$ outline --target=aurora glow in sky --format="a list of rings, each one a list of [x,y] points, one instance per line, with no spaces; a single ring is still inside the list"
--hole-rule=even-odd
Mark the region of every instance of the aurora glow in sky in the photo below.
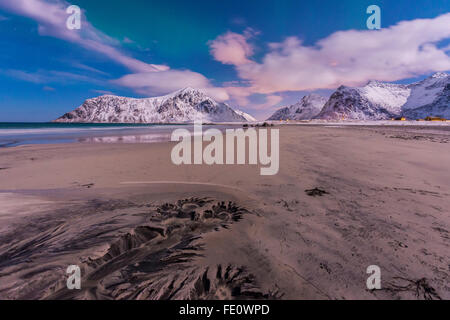
[[[83,0],[66,2],[62,0],[0,0],[0,121],[49,121],[80,105],[85,99],[104,94],[113,94],[136,97],[145,97],[165,94],[187,86],[202,89],[215,98],[263,119],[281,106],[293,103],[309,92],[314,92],[327,96],[340,85],[358,86],[372,80],[400,82],[423,78],[436,71],[450,71],[450,0],[400,0],[378,1],[374,0],[304,1],[261,0],[217,1],[191,0],[141,1]],[[66,9],[70,4],[78,5],[82,10],[81,30],[69,30],[66,26],[67,14]],[[368,30],[366,8],[374,4],[381,8],[381,30]]]

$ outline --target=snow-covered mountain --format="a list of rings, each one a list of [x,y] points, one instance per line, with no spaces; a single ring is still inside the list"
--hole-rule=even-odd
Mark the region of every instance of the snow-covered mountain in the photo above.
[[[408,118],[413,119],[422,119],[428,116],[450,119],[450,75],[443,73],[437,73],[431,77],[417,83],[411,85],[412,93],[407,102],[403,107],[403,115]]]
[[[73,111],[65,114],[54,122],[73,122],[96,123],[181,123],[192,122],[201,118],[203,122],[243,122],[247,121],[244,116],[237,113],[226,104],[217,102],[200,91],[192,88],[186,88],[164,96],[139,99],[107,95],[86,100],[82,105]]]
[[[305,96],[297,103],[288,107],[285,107],[278,110],[270,117],[266,120],[309,120],[315,117],[320,112],[327,101],[327,99],[319,95],[315,94],[310,94]]]
[[[371,81],[363,87],[355,88],[341,86],[332,94],[330,98],[316,118],[338,120],[342,119],[371,120],[381,120],[388,119],[402,115],[411,119],[423,118],[427,116],[433,116],[450,117],[450,91],[448,87],[450,84],[450,76],[445,73],[436,73],[430,77],[418,82],[407,85],[395,84],[376,81]]]
[[[251,115],[240,110],[233,110],[239,115],[240,115],[246,119],[246,121],[250,122],[254,122],[258,120],[256,119],[252,116]]]
[[[406,102],[408,98],[410,90],[405,85],[401,85],[386,83],[375,81],[370,81],[366,86],[359,88],[354,88],[343,86],[339,87],[332,95],[316,118],[334,120],[348,119],[365,120],[381,120],[391,118],[400,114],[403,106]]]

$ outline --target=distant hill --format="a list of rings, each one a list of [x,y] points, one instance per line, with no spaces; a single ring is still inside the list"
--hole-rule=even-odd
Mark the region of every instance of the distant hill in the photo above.
[[[310,94],[305,96],[297,103],[288,107],[285,107],[278,110],[270,117],[266,120],[309,120],[315,117],[320,112],[327,101],[327,99],[323,97],[316,94]]]

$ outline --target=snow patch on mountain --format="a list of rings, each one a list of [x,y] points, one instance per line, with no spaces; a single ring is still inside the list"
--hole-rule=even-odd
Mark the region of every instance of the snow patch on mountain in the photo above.
[[[429,116],[432,117],[438,117],[446,119],[450,119],[450,82],[445,87],[441,94],[431,103],[421,107],[413,109],[409,109],[404,112],[404,116],[410,119],[423,119]]]
[[[392,114],[398,114],[402,111],[402,106],[406,103],[411,91],[407,86],[403,85],[379,82],[380,81],[370,81],[367,85],[363,87],[358,89],[362,95],[369,101],[377,106],[386,110]]]
[[[252,116],[251,115],[240,110],[234,110],[237,114],[245,118],[245,120],[249,122],[254,122],[258,120],[256,119]]]
[[[444,89],[450,82],[450,76],[445,73],[437,73],[419,82],[417,82],[409,85],[411,93],[406,104],[401,108],[405,111],[417,108],[431,104],[440,96]]]

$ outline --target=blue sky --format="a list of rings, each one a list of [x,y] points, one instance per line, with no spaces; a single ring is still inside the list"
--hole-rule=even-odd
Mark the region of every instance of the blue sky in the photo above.
[[[378,1],[372,0],[310,1],[241,0],[237,1],[180,1],[176,0],[156,1],[130,0],[126,1],[86,0],[68,2],[61,0],[0,0],[0,121],[49,121],[80,105],[85,99],[108,93],[136,97],[154,96],[167,93],[185,86],[198,87],[220,100],[263,119],[282,105],[293,103],[309,92],[328,95],[339,85],[362,85],[370,79],[385,81],[406,82],[419,79],[438,71],[450,71],[450,0],[415,0]],[[78,5],[82,10],[81,30],[68,30],[65,25],[68,15],[64,10],[71,4]],[[366,8],[374,3],[381,8],[381,30],[368,30]]]

